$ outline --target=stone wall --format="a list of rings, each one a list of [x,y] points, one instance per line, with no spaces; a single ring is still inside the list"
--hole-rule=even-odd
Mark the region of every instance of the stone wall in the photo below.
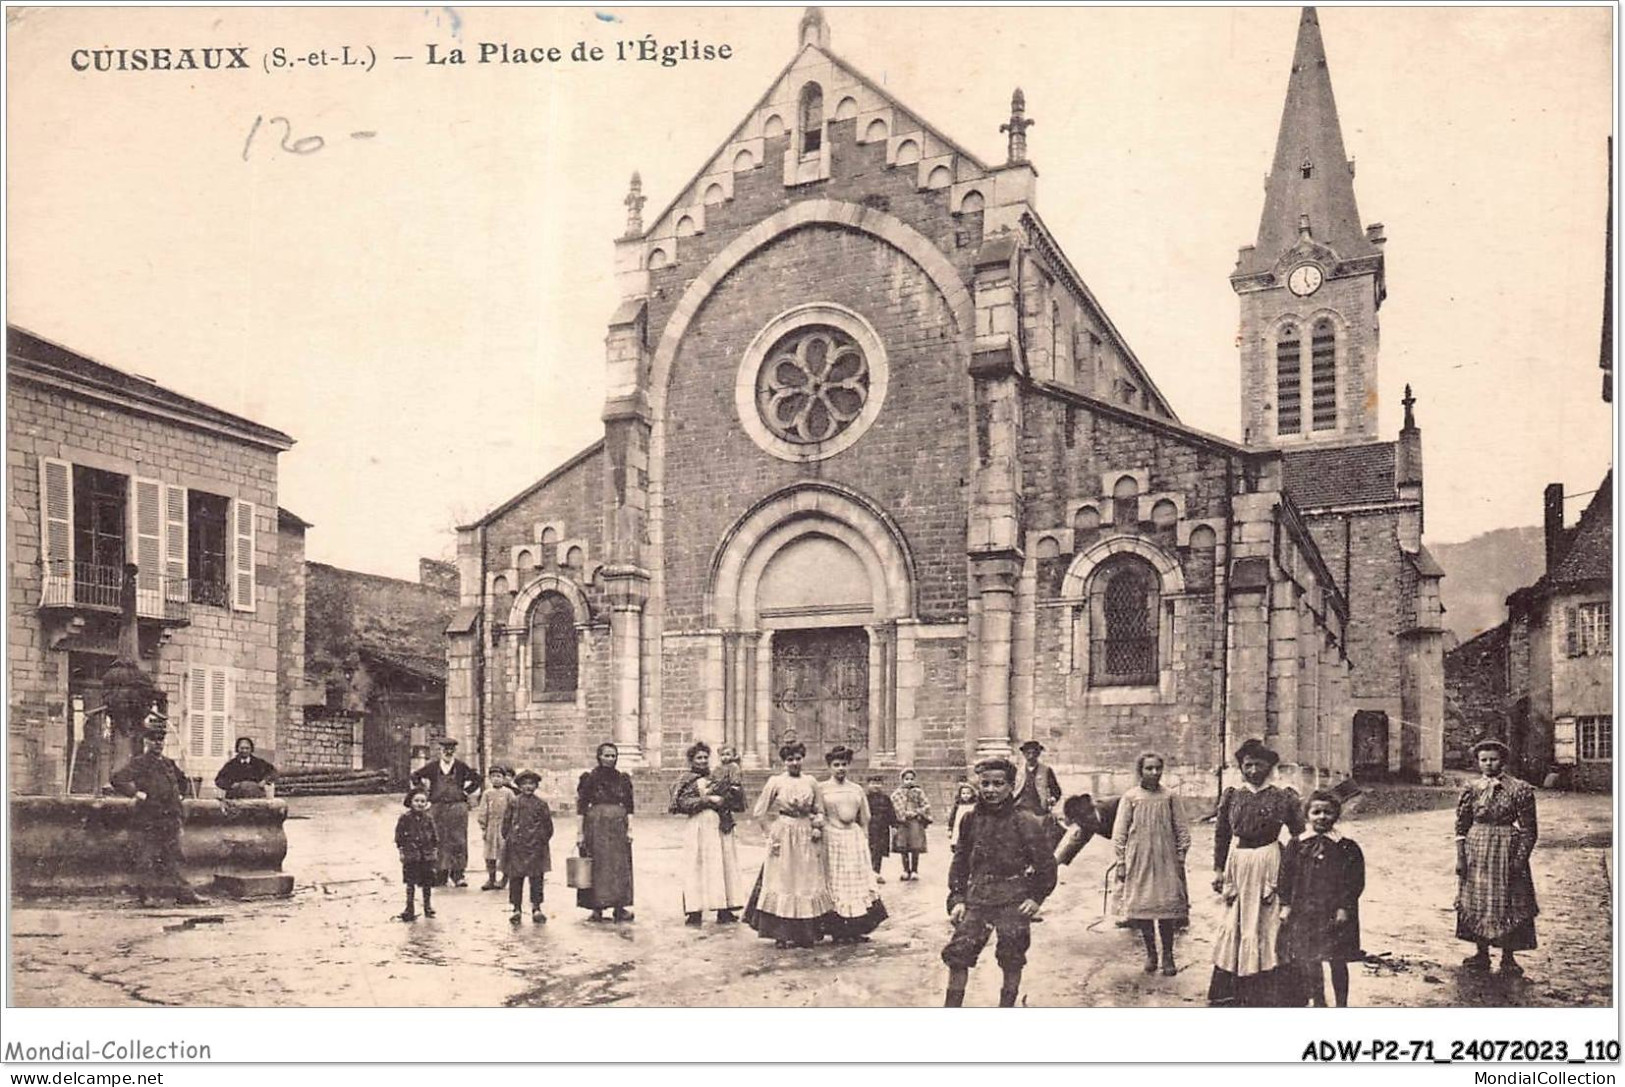
[[[155,656],[142,662],[167,696],[178,727],[184,731],[183,686],[186,665],[227,667],[233,695],[229,733],[253,735],[265,757],[276,760],[279,734],[278,705],[278,615],[283,592],[278,578],[277,452],[200,429],[111,408],[18,380],[8,383],[8,559],[10,563],[9,695],[8,736],[12,786],[15,793],[48,793],[63,790],[67,765],[67,652],[46,645],[39,608],[43,586],[41,551],[40,457],[49,457],[255,503],[256,593],[253,611],[190,603],[190,624],[173,628],[167,641],[156,645]],[[169,751],[193,775],[211,780],[217,768],[212,759],[190,759],[180,740],[172,738]],[[113,652],[117,646],[107,640],[72,647],[89,652]]]
[[[1508,626],[1504,623],[1460,645],[1445,655],[1446,713],[1444,766],[1451,769],[1477,771],[1470,752],[1473,744],[1486,737],[1510,740],[1508,673]]]

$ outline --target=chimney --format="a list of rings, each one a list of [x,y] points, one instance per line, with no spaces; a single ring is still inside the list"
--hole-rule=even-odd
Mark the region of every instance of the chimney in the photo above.
[[[1560,559],[1564,541],[1564,488],[1562,483],[1551,483],[1544,489],[1544,531],[1546,572],[1549,574],[1555,567]]]

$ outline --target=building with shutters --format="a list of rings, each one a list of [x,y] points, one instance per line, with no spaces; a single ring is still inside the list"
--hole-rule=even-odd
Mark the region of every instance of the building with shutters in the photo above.
[[[294,621],[303,601],[285,597],[278,574],[279,553],[290,548],[303,563],[303,523],[278,516],[277,459],[294,441],[279,431],[217,409],[15,327],[7,327],[9,637],[8,753],[14,793],[92,792],[107,777],[109,752],[100,741],[101,676],[117,655],[125,564],[137,566],[136,604],[141,665],[167,696],[172,731],[167,753],[208,784],[239,736],[252,736],[263,756],[276,761],[279,737],[297,706],[295,670],[282,666],[280,624]]]
[[[694,739],[738,745],[749,770],[771,771],[786,739],[806,741],[812,762],[840,742],[868,768],[914,766],[941,788],[978,759],[1038,738],[1069,791],[1120,792],[1140,750],[1164,751],[1175,788],[1207,797],[1242,739],[1263,735],[1299,785],[1335,781],[1354,772],[1359,722],[1374,772],[1420,775],[1440,769],[1442,690],[1437,569],[1422,546],[1422,444],[1409,404],[1399,441],[1380,441],[1376,428],[1377,310],[1385,296],[1382,229],[1360,226],[1316,18],[1304,12],[1260,229],[1229,279],[1241,305],[1244,442],[1229,441],[1184,425],[1044,223],[1020,90],[1011,102],[1004,162],[984,162],[833,52],[829,24],[811,8],[786,67],[707,162],[651,217],[635,174],[614,262],[623,301],[608,323],[604,438],[459,533],[460,607],[450,626],[447,729],[483,755],[552,769],[566,793],[600,740],[613,740],[641,782],[664,781]]]

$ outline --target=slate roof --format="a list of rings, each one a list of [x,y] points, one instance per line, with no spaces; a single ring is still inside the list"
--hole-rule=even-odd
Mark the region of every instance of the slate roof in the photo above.
[[[1298,242],[1300,216],[1308,215],[1314,240],[1333,248],[1344,261],[1381,252],[1366,236],[1356,207],[1352,166],[1347,159],[1317,15],[1313,7],[1303,8],[1273,162],[1266,184],[1266,197],[1255,247],[1242,252],[1237,274],[1252,274],[1268,270],[1279,256]],[[1306,178],[1302,167],[1311,167]]]
[[[1288,451],[1283,454],[1283,472],[1285,489],[1300,509],[1317,509],[1336,506],[1365,505],[1396,501],[1396,442],[1372,442],[1348,446]]]
[[[1555,585],[1610,579],[1612,575],[1612,474],[1610,470],[1571,533],[1567,549],[1546,577]]]
[[[82,388],[88,392],[115,396],[120,400],[209,423],[236,431],[243,438],[281,450],[291,448],[295,441],[287,434],[175,392],[155,382],[93,360],[17,326],[7,325],[7,370],[21,378],[32,376]]]

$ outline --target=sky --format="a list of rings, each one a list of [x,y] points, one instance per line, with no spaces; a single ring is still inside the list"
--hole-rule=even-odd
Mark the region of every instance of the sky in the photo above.
[[[606,324],[616,305],[611,242],[624,228],[627,177],[641,171],[651,219],[716,151],[793,54],[801,7],[700,9],[8,9],[7,320],[77,351],[289,433],[298,443],[280,458],[280,503],[310,522],[309,559],[412,579],[420,556],[451,558],[454,526],[479,517],[600,436]],[[1320,8],[1322,30],[1363,221],[1385,223],[1388,297],[1381,311],[1380,435],[1397,434],[1403,385],[1414,386],[1425,451],[1428,540],[1452,543],[1498,527],[1539,524],[1543,485],[1561,480],[1572,495],[1595,488],[1611,461],[1611,409],[1600,401],[1598,361],[1613,63],[1611,8],[1360,8]],[[1238,248],[1255,238],[1300,13],[1297,8],[902,9],[826,7],[832,50],[985,162],[1002,162],[1010,91],[1025,89],[1040,214],[1185,423],[1239,439],[1237,302],[1228,282]],[[246,45],[247,71],[79,72],[74,49]],[[692,63],[568,62],[577,41],[606,48],[645,37],[731,46],[731,59]],[[480,42],[564,49],[561,63],[427,65],[427,46],[474,54]],[[271,59],[345,47],[377,63],[273,66]]]

